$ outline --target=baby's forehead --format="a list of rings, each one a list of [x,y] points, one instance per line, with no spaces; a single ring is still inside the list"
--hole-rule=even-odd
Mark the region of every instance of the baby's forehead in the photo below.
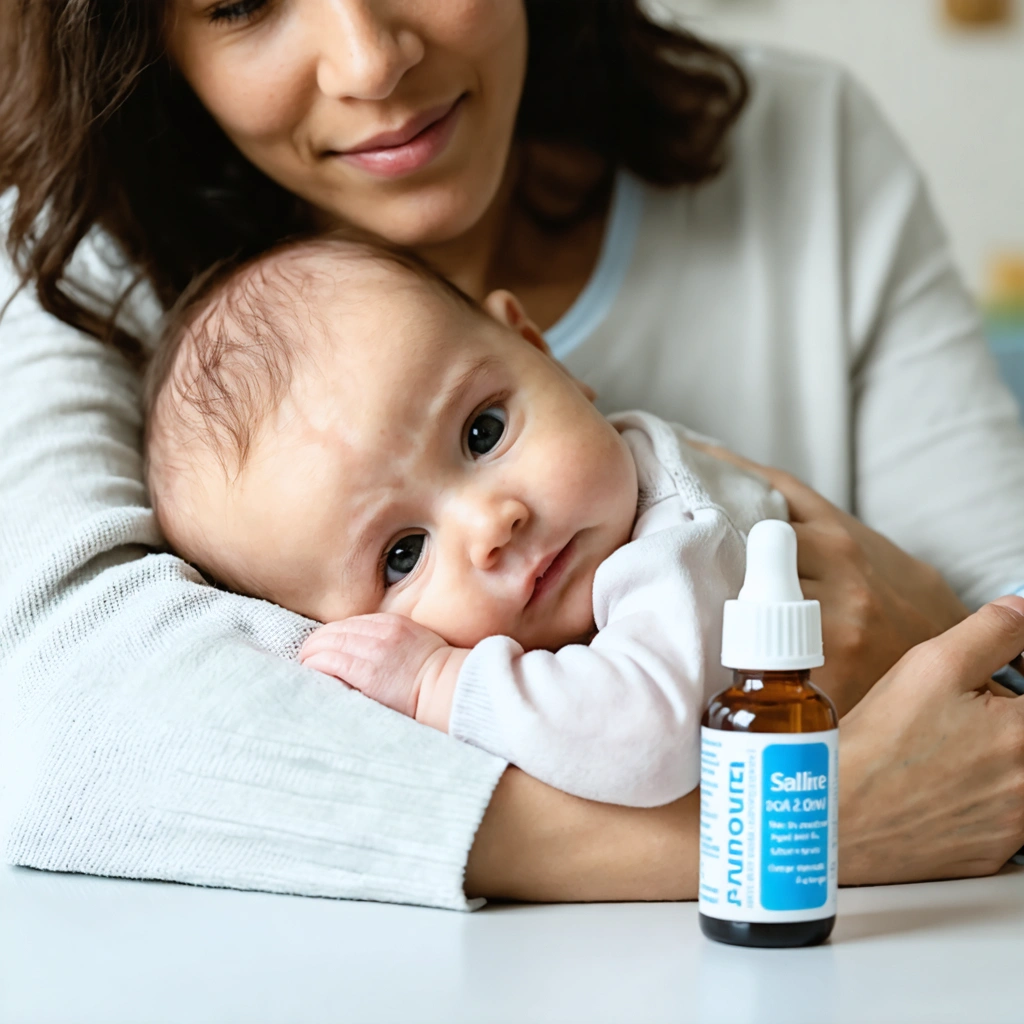
[[[299,337],[303,357],[294,361],[290,372],[289,399],[280,412],[286,422],[297,412],[301,420],[324,425],[327,421],[366,425],[402,409],[409,411],[430,404],[431,390],[442,386],[451,373],[488,344],[494,322],[479,307],[432,278],[428,270],[404,266],[389,257],[315,250],[285,254],[275,265],[264,268],[258,282],[268,300],[288,304],[288,311],[276,319],[287,321],[287,333]]]
[[[286,421],[296,412],[310,425],[359,428],[363,438],[392,431],[399,421],[406,427],[427,427],[440,413],[443,396],[469,367],[485,361],[496,364],[495,348],[479,325],[441,306],[426,310],[416,295],[404,296],[414,301],[404,302],[392,291],[386,304],[367,301],[365,308],[348,308],[331,317],[324,330],[324,340],[296,368],[283,412]]]
[[[459,298],[457,292],[427,268],[406,262],[394,254],[356,248],[315,248],[284,253],[263,269],[257,286],[265,290],[267,299],[287,308],[306,340],[327,342],[328,350],[352,361],[389,354],[412,358],[456,344],[473,322],[486,315],[467,298]]]

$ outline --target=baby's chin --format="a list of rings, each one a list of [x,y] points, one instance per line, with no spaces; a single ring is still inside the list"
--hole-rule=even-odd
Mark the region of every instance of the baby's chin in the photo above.
[[[572,644],[589,644],[598,631],[592,617],[588,621],[576,617],[575,621],[562,623],[549,619],[545,623],[532,626],[519,623],[497,624],[483,635],[458,630],[452,632],[436,630],[442,638],[452,646],[465,649],[474,647],[491,636],[504,636],[516,641],[525,651],[540,650],[555,651]]]
[[[555,652],[565,647],[576,644],[589,645],[598,632],[595,624],[591,622],[583,631],[574,633],[570,635],[565,634],[553,637],[545,642],[531,645],[522,643],[524,650],[544,650]]]
[[[587,578],[576,580],[574,584],[553,609],[548,610],[541,620],[522,627],[521,636],[510,635],[526,650],[542,650],[555,651],[573,644],[589,644],[597,631],[593,616],[593,603],[592,599],[593,577],[592,572]]]

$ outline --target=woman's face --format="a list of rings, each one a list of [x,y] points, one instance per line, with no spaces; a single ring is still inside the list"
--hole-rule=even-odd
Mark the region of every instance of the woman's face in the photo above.
[[[499,189],[507,160],[525,71],[527,35],[523,0],[172,0],[168,39],[171,56],[206,108],[241,152],[263,172],[328,216],[375,232],[397,243],[416,246],[444,243],[465,233],[479,221]]]

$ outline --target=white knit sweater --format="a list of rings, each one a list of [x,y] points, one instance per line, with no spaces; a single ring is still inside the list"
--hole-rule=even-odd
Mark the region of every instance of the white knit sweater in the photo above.
[[[41,313],[32,295],[22,294],[0,322],[0,758],[5,856],[14,863],[44,868],[465,908],[461,879],[471,842],[504,762],[396,714],[290,661],[311,624],[283,610],[207,587],[190,567],[163,553],[141,480],[137,381],[116,355]],[[721,179],[695,192],[663,193],[634,184],[635,242],[613,230],[593,284],[550,338],[575,372],[595,385],[605,409],[642,408],[716,436],[758,458],[788,467],[940,567],[972,604],[1024,580],[1024,439],[1012,400],[997,378],[915,170],[874,110],[840,73],[811,62],[751,53],[754,99],[736,132],[730,164]],[[0,294],[14,288],[9,269],[0,262]]]
[[[139,384],[117,355],[55,322],[23,292],[0,323],[0,742],[8,861],[41,868],[232,887],[467,908],[461,884],[467,852],[505,762],[385,708],[292,660],[313,623],[275,606],[216,590],[177,557],[150,551],[163,543],[141,482]],[[10,268],[0,264],[0,293],[10,294]],[[78,272],[95,277],[101,270],[87,255]]]

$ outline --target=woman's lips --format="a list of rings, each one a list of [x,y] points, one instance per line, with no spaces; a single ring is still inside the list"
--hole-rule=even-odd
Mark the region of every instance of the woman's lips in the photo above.
[[[446,108],[429,112],[423,118],[415,119],[410,127],[376,136],[356,149],[330,154],[377,177],[395,178],[410,174],[428,165],[445,149],[456,128],[464,97],[460,97]],[[427,120],[426,124],[420,129],[416,121]]]
[[[535,605],[551,592],[562,577],[570,562],[574,551],[575,536],[557,555],[542,575],[536,579],[532,595],[527,603],[527,607]]]

